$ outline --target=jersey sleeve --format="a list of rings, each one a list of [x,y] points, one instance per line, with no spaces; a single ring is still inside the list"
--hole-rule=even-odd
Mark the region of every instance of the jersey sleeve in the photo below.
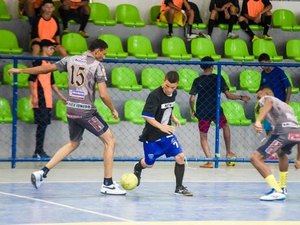
[[[64,57],[64,58],[56,62],[55,63],[55,64],[57,68],[57,70],[61,71],[59,72],[66,71],[67,71],[67,65],[69,57]]]
[[[146,102],[144,108],[142,112],[142,116],[145,117],[151,118],[155,118],[155,116],[157,109],[159,106],[159,101],[158,97],[155,96],[152,91],[152,94],[151,92],[146,100]]]
[[[107,80],[106,72],[104,67],[100,62],[96,70],[96,76],[95,78],[97,83],[99,83],[106,82]]]
[[[229,89],[223,77],[221,75],[221,92],[223,92],[224,94],[224,92],[229,90]]]
[[[55,21],[57,25],[57,30],[55,34],[55,37],[60,36],[60,30],[59,19],[58,21],[57,17],[53,16],[53,18]]]

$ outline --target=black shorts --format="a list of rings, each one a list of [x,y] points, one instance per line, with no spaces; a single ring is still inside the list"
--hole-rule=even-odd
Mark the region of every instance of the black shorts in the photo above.
[[[35,108],[33,109],[34,111],[34,123],[40,125],[47,125],[51,124],[51,120],[52,110],[51,108]]]
[[[99,137],[108,130],[109,126],[108,125],[98,113],[97,112],[92,115],[93,116],[82,118],[72,118],[68,117],[69,133],[71,142],[72,141],[80,141],[82,140],[82,136],[85,129],[92,133],[96,136]]]

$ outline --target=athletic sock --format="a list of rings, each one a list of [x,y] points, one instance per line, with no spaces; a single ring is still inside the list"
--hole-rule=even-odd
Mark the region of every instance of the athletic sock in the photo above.
[[[103,182],[105,186],[108,186],[113,184],[113,182],[112,178],[104,178],[104,181]]]
[[[172,23],[168,23],[168,32],[170,36],[173,32],[173,24]]]
[[[215,21],[211,19],[209,19],[208,26],[208,35],[212,36],[211,35],[214,27]]]
[[[135,165],[134,170],[141,172],[143,170],[141,169],[145,169],[144,168],[141,163],[141,160],[143,159],[139,160],[139,162]]]
[[[272,175],[267,176],[265,179],[265,180],[269,185],[270,187],[274,189],[278,192],[281,192],[281,189],[274,176],[275,175],[270,174]]]
[[[248,24],[244,21],[240,22],[239,23],[240,26],[252,39],[254,35],[255,35],[251,29],[250,28]]]
[[[178,188],[182,186],[183,178],[185,170],[185,164],[178,164],[176,161],[174,171],[176,179],[176,188]]]
[[[50,171],[46,166],[42,168],[43,169],[40,169],[44,171],[43,178],[46,178],[49,171]]]
[[[279,184],[281,188],[285,188],[287,183],[288,172],[287,171],[283,172],[280,171],[279,176]]]

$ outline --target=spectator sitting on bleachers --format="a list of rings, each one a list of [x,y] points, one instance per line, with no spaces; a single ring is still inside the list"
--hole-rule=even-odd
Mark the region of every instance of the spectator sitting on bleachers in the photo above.
[[[88,34],[84,31],[89,19],[90,13],[89,1],[87,0],[61,0],[62,4],[59,8],[58,10],[62,20],[64,33],[68,33],[68,21],[70,20],[74,20],[78,23],[80,24],[79,32],[83,37],[88,38]]]
[[[255,24],[263,26],[263,38],[267,40],[271,40],[273,38],[272,37],[268,35],[268,31],[271,25],[272,17],[271,8],[272,10],[272,5],[270,1],[268,0],[243,0],[241,13],[239,19],[239,23],[241,27],[250,37],[253,43],[256,39],[259,39],[259,37],[255,35],[249,26],[249,24]]]
[[[233,25],[237,22],[239,10],[240,10],[239,4],[238,0],[211,0],[209,7],[209,11],[211,12],[209,17],[208,28],[208,35],[209,36],[205,35],[206,37],[211,38],[212,32],[214,27],[216,23],[221,24],[228,24],[228,30],[227,37],[230,38],[236,38],[239,36],[231,31],[233,30]]]
[[[186,0],[163,0],[160,10],[160,14],[159,21],[168,23],[168,36],[172,37],[173,33],[173,23],[176,23],[181,26],[185,26],[186,22],[188,23],[188,28],[186,36],[188,41],[189,41],[194,38],[198,37],[198,35],[192,33],[192,27],[194,20],[194,12],[191,8],[189,4]],[[185,10],[183,10],[183,6],[185,6]]]
[[[21,16],[27,16],[29,20],[30,24],[32,24],[34,17],[38,16],[40,13],[41,8],[43,1],[44,0],[19,0],[19,12]]]
[[[32,55],[35,56],[39,56],[40,50],[41,50],[40,46],[40,42],[43,38],[44,39],[50,40],[57,43],[59,45],[57,45],[55,50],[59,52],[60,56],[64,57],[68,54],[67,53],[65,49],[61,44],[60,46],[60,32],[58,19],[53,15],[54,10],[54,5],[52,0],[44,0],[41,9],[42,13],[40,16],[36,17],[32,24],[31,39]]]

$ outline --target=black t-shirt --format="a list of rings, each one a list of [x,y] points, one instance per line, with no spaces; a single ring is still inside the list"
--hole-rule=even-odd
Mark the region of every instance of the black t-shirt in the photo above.
[[[239,5],[239,1],[237,0],[211,0],[209,7],[209,11],[211,11],[216,8],[221,8],[226,4],[231,2],[231,3],[239,9],[240,9]]]
[[[171,124],[171,120],[170,120],[172,113],[173,108],[175,104],[175,100],[177,93],[176,89],[173,93],[172,96],[167,96],[163,91],[162,87],[159,87],[151,92],[148,97],[145,104],[144,108],[142,112],[142,116],[145,117],[153,118],[160,123],[164,125],[169,125]],[[167,136],[167,134],[159,130],[158,128],[154,127],[147,122],[146,122],[142,135],[141,135],[139,140],[143,142],[148,141],[154,141],[164,136]]]
[[[214,119],[216,115],[217,97],[217,75],[213,74],[209,75],[202,75],[195,79],[192,85],[192,87],[189,93],[191,95],[199,95],[197,96],[196,105],[196,111],[195,116],[199,119],[206,119],[210,120]],[[225,92],[228,88],[223,77],[221,77],[221,92]],[[220,108],[220,114],[222,115],[223,113],[222,108]]]

